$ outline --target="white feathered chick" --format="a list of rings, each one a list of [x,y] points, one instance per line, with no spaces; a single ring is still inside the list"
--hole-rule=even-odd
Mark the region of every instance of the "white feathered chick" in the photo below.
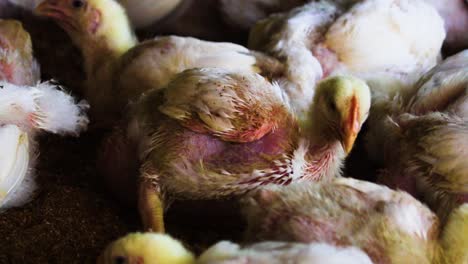
[[[287,90],[295,107],[301,112],[312,97],[316,81],[328,75],[343,72],[359,75],[360,77],[376,79],[375,75],[386,78],[406,81],[405,76],[411,73],[425,71],[436,64],[445,35],[443,21],[434,8],[421,0],[368,0],[362,1],[354,0],[340,1],[323,0],[312,2],[282,14],[276,14],[257,23],[250,33],[249,48],[267,52],[285,62],[287,70],[286,77],[282,80],[288,85]]]
[[[39,83],[39,68],[32,54],[32,47],[30,37],[19,22],[11,20],[0,20],[0,77],[0,144],[3,148],[0,148],[0,211],[12,207],[22,205],[30,199],[35,187],[31,170],[36,154],[34,137],[40,130],[64,135],[69,134],[76,135],[87,127],[88,120],[83,111],[87,108],[86,103],[76,104],[72,97],[50,82]]]
[[[381,181],[393,187],[404,189],[428,203],[443,220],[450,213],[451,209],[467,201],[468,185],[468,167],[466,163],[468,144],[468,50],[448,58],[421,77],[418,83],[414,86],[398,92],[393,96],[386,96],[374,97],[372,108],[368,124],[369,129],[366,135],[367,149],[370,155],[385,168],[381,176]]]

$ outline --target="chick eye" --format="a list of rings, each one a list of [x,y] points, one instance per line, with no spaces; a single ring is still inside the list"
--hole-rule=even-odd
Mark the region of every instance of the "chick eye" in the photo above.
[[[122,256],[116,256],[115,258],[114,256],[114,260],[113,263],[116,264],[126,264],[127,262],[126,258]]]
[[[85,2],[82,0],[73,0],[72,2],[72,6],[75,8],[80,8],[84,6]]]

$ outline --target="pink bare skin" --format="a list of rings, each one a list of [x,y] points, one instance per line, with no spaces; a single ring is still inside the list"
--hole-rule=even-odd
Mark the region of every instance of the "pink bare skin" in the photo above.
[[[318,181],[340,176],[343,160],[351,150],[362,123],[367,117],[370,98],[369,90],[365,83],[353,77],[334,77],[321,82],[307,121],[301,123],[291,111],[281,94],[280,87],[272,85],[259,75],[235,72],[214,68],[189,69],[178,75],[164,90],[154,90],[141,98],[129,111],[125,127],[116,130],[104,148],[102,165],[112,184],[118,184],[135,175],[135,159],[140,160],[138,202],[145,228],[152,231],[164,232],[163,212],[173,200],[201,200],[230,199],[267,184],[287,185],[299,181]],[[133,163],[129,165],[121,164],[127,161]]]
[[[350,179],[350,186],[332,182],[294,184],[281,189],[276,187],[255,190],[242,199],[242,210],[248,224],[246,239],[250,242],[269,240],[303,242],[303,243],[322,242],[340,246],[356,246],[364,250],[375,263],[399,263],[395,257],[395,252],[403,252],[408,245],[416,246],[401,254],[404,258],[410,256],[415,257],[417,262],[430,260],[433,243],[438,235],[438,223],[437,218],[430,210],[408,195],[403,193],[397,193],[387,188],[372,184],[371,188],[364,186],[370,183]],[[423,233],[424,240],[417,234],[406,231],[405,222],[405,210],[412,213],[415,221],[421,220],[421,229],[417,231]]]
[[[168,136],[163,144],[166,146],[153,155],[158,157],[158,160],[165,160],[175,156],[182,159],[172,159],[173,167],[184,166],[185,162],[192,163],[196,163],[201,160],[207,169],[222,168],[230,172],[243,173],[249,173],[252,169],[275,168],[274,160],[278,159],[285,153],[290,153],[292,149],[294,136],[297,136],[297,127],[292,119],[286,119],[285,122],[279,122],[280,126],[257,141],[242,143],[228,142],[211,135],[194,132],[185,128],[175,121],[161,114],[154,118],[158,120],[156,127],[160,128],[158,133]],[[217,186],[213,189],[205,187],[205,179],[200,178],[199,174],[192,174],[192,183],[194,188],[188,190],[181,198],[190,198],[200,196],[198,188],[204,189],[204,199],[209,198],[215,198],[222,195],[223,186]],[[174,174],[172,177],[160,177],[160,184],[169,189],[178,189],[177,182],[173,180],[179,176]],[[267,177],[264,179],[254,179],[250,178],[247,180],[262,181],[261,185],[271,183],[274,180]],[[288,183],[288,174],[283,178],[278,178],[275,183]],[[249,189],[240,189],[234,192],[243,193]],[[160,170],[164,171],[164,166],[162,163]],[[227,184],[235,184],[228,181]],[[225,191],[231,192],[227,188]]]
[[[322,67],[323,73],[323,78],[328,77],[340,64],[340,62],[336,54],[331,50],[322,45],[318,44],[320,45],[315,46],[312,48],[312,52],[314,56],[320,63]]]
[[[278,157],[287,151],[290,146],[290,138],[292,134],[297,132],[294,125],[285,125],[276,129],[259,140],[247,143],[236,143],[226,142],[209,135],[195,132],[185,129],[176,122],[158,112],[157,117],[159,126],[164,127],[164,132],[173,135],[167,142],[168,146],[177,146],[177,151],[163,153],[163,155],[179,155],[192,162],[203,160],[208,166],[216,168],[221,166],[227,170],[239,170],[239,168],[251,168],[252,164],[265,164],[262,166],[273,166],[271,158]],[[98,168],[111,192],[122,202],[127,205],[136,205],[137,181],[140,163],[138,157],[136,146],[131,140],[126,138],[120,127],[115,129],[113,133],[106,138],[99,150],[98,159]],[[270,183],[266,180],[264,184]],[[193,176],[196,181],[196,175]]]

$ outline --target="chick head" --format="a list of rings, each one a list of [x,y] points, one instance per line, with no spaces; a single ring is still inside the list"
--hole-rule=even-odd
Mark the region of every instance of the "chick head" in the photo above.
[[[51,18],[68,33],[76,44],[81,47],[86,43],[91,42],[94,46],[103,42],[106,44],[120,44],[122,49],[127,49],[126,44],[133,42],[135,38],[124,8],[117,2],[113,0],[44,0],[35,8],[35,13],[40,16]]]
[[[167,235],[152,233],[132,233],[111,243],[98,258],[97,264],[190,264],[195,263],[195,259],[192,253],[187,250],[180,242]]]
[[[326,136],[338,137],[346,153],[350,152],[363,123],[367,120],[371,99],[370,90],[365,82],[357,78],[349,76],[334,76],[321,81],[317,86],[313,104],[310,113],[312,117],[312,127],[320,128],[316,132]]]

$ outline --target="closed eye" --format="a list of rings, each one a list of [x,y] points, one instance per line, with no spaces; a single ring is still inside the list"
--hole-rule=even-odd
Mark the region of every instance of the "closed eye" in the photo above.
[[[114,256],[114,261],[113,261],[114,263],[112,264],[127,264],[127,259],[123,256],[116,256],[115,258]]]
[[[73,8],[77,9],[81,8],[85,5],[85,1],[83,0],[73,0],[71,3]]]
[[[330,103],[329,101],[329,107],[332,112],[336,112],[337,110],[337,108],[335,102],[331,101]]]

